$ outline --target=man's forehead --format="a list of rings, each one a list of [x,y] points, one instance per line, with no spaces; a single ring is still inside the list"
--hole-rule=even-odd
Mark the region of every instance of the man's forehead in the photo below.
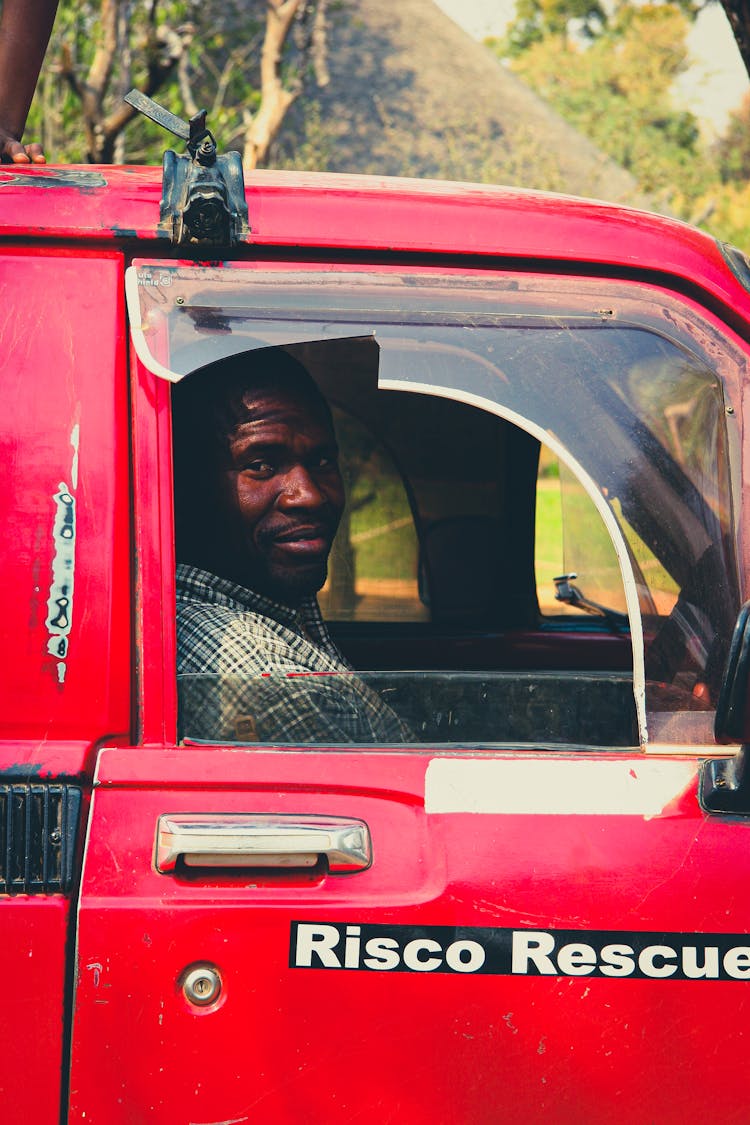
[[[330,417],[323,400],[289,390],[280,390],[273,388],[246,388],[237,390],[224,405],[224,409],[220,411],[226,423],[226,432],[233,436],[252,433],[270,427],[289,425],[295,428],[306,425],[323,426],[326,430],[331,431]]]

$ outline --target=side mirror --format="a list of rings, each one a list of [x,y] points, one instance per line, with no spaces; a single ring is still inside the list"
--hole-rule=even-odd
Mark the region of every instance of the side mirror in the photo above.
[[[732,639],[716,710],[714,731],[717,743],[741,742],[741,750],[731,758],[707,761],[703,767],[700,798],[702,807],[708,812],[727,812],[739,815],[750,815],[750,602],[746,602],[739,612]]]

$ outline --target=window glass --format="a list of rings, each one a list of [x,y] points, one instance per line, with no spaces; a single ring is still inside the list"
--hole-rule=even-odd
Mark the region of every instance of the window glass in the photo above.
[[[559,460],[546,445],[541,445],[536,490],[535,546],[535,570],[538,602],[541,614],[554,615],[568,611],[580,613],[556,599],[556,589],[554,579],[564,573],[562,500],[561,496]]]
[[[537,483],[535,564],[540,612],[548,616],[564,615],[575,616],[590,615],[606,622],[604,611],[609,609],[620,616],[627,613],[618,559],[610,535],[589,495],[575,475],[543,444],[540,448],[540,465]]]
[[[628,674],[612,672],[390,672],[358,672],[323,675],[183,675],[178,677],[182,736],[190,742],[219,741],[230,743],[315,743],[322,746],[375,745],[398,748],[409,745],[460,746],[467,749],[509,747],[532,749],[549,746],[559,749],[589,747],[615,751],[638,746],[638,726],[632,691],[632,679]]]
[[[592,501],[579,480],[566,465],[560,465],[560,483],[563,531],[565,573],[576,576],[570,580],[593,612],[593,606],[600,606],[616,614],[627,615],[627,608],[618,558],[610,535]]]
[[[419,547],[413,514],[404,483],[387,449],[357,418],[339,408],[334,408],[334,420],[341,457],[341,467],[347,493],[347,503],[329,559],[328,578],[318,598],[325,619],[332,621],[423,621],[429,619],[429,612],[419,595],[418,572]]]
[[[616,498],[612,505],[624,534],[639,578],[639,593],[642,612],[649,620],[660,617],[668,617],[675,608],[679,595],[679,586],[656,555],[638,534],[622,513],[622,506]]]
[[[141,355],[152,333],[164,366],[175,374],[220,356],[279,345],[301,358],[329,401],[365,428],[343,436],[367,470],[353,483],[341,591],[333,587],[338,560],[334,557],[327,598],[342,630],[335,634],[357,668],[425,671],[434,676],[464,672],[623,670],[622,648],[632,640],[632,686],[643,744],[649,737],[674,742],[710,740],[712,715],[738,604],[731,484],[736,421],[726,413],[723,382],[738,385],[745,359],[704,312],[644,285],[483,274],[477,277],[292,271],[168,266],[138,287]],[[537,485],[540,442],[558,458],[563,571],[578,590],[562,625],[540,623],[537,595],[550,581],[534,575],[540,506]],[[532,745],[558,744],[542,706]],[[363,664],[357,646],[364,637],[378,661]],[[370,500],[366,475],[377,478],[376,500]],[[557,607],[545,592],[542,607]],[[386,632],[363,629],[381,622]]]

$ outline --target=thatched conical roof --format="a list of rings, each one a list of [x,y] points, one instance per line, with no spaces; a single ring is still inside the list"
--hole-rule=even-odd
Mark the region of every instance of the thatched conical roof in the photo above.
[[[329,85],[312,91],[303,113],[296,112],[277,144],[276,162],[313,165],[329,170],[495,182],[627,202],[640,202],[636,180],[562,119],[530,89],[505,68],[485,46],[471,38],[437,7],[433,0],[349,0],[329,17]]]

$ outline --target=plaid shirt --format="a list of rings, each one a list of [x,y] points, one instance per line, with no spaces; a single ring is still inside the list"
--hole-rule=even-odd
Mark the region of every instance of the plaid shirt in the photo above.
[[[397,743],[414,739],[412,733],[379,696],[356,676],[331,639],[314,596],[293,608],[276,603],[252,591],[199,569],[182,564],[177,566],[177,662],[181,734],[186,737],[216,741],[254,741],[310,744],[355,743]]]

